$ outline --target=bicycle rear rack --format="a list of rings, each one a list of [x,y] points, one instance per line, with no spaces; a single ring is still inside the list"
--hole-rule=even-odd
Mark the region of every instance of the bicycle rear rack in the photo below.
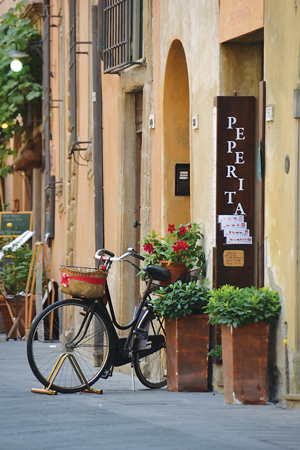
[[[46,388],[44,385],[43,389],[39,389],[31,388],[31,392],[37,393],[41,393],[51,395],[56,395],[58,391],[51,390],[51,387],[63,364],[68,358],[80,382],[86,384],[86,389],[83,390],[83,392],[92,393],[102,394],[103,392],[102,390],[89,388],[90,387],[76,359],[74,355],[69,353],[62,353],[58,358],[47,380],[49,384]]]

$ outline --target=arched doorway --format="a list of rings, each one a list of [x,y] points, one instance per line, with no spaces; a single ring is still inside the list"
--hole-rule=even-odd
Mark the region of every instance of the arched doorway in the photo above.
[[[185,195],[175,195],[175,168],[176,164],[190,164],[189,133],[189,89],[188,74],[185,53],[182,45],[179,40],[174,40],[170,48],[166,66],[163,103],[164,148],[164,172],[163,195],[164,224],[174,223],[174,224],[190,222],[190,197]]]

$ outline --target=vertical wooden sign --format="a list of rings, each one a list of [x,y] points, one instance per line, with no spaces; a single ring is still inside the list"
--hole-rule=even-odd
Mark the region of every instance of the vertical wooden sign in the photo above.
[[[253,242],[254,222],[254,97],[224,97],[214,97],[214,135],[213,139],[214,147],[214,185],[213,189],[215,246],[214,257],[214,285],[218,287],[224,284],[229,284],[241,287],[251,286],[254,282]]]

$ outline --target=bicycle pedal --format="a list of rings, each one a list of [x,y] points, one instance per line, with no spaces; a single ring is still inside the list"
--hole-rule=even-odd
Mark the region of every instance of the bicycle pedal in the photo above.
[[[113,372],[113,366],[111,369],[107,370],[104,372],[103,373],[100,377],[100,378],[105,379],[107,379],[112,376]]]
[[[147,329],[139,328],[134,331],[134,333],[135,337],[140,340],[144,340],[148,338],[148,333]]]
[[[105,379],[107,379],[110,375],[110,371],[105,371],[101,376],[100,378]]]

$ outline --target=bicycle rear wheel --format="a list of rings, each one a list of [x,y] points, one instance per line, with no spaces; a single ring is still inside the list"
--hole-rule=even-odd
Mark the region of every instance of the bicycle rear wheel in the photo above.
[[[166,386],[167,382],[166,363],[166,345],[165,332],[162,319],[158,318],[152,311],[147,310],[144,316],[138,326],[138,329],[147,330],[148,334],[147,340],[135,339],[134,352],[134,365],[136,374],[141,383],[147,387],[152,389],[159,388]]]
[[[103,313],[97,307],[93,310],[94,302],[70,299],[60,301],[49,306],[33,321],[28,337],[27,346],[27,355],[30,366],[35,376],[47,388],[52,380],[51,389],[63,393],[70,393],[82,391],[87,387],[86,382],[90,386],[98,380],[101,375],[110,365],[113,354],[113,337],[111,329]],[[57,373],[54,379],[55,370]]]

